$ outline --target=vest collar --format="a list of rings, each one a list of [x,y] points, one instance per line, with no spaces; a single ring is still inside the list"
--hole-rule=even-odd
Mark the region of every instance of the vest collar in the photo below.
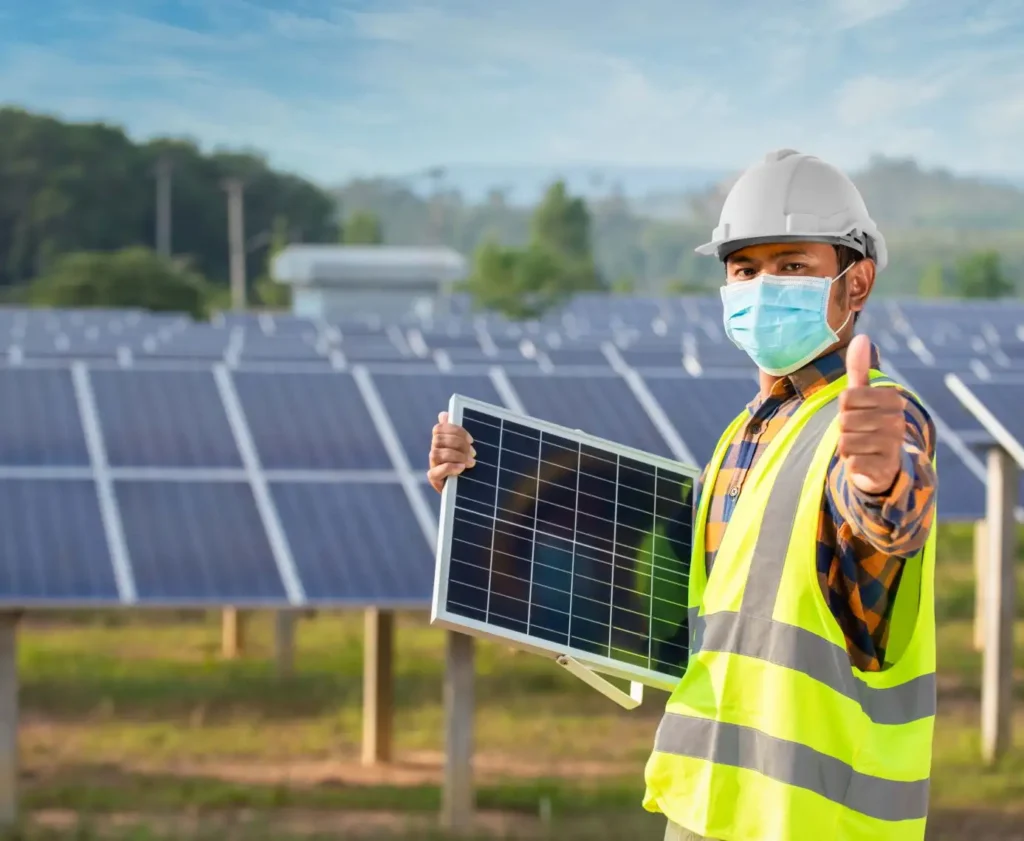
[[[748,412],[754,414],[766,400],[784,401],[795,396],[802,400],[806,398],[842,377],[846,372],[844,347],[821,356],[791,374],[778,379],[766,399],[758,394],[747,405]],[[871,344],[871,368],[877,370],[880,365],[880,353],[877,345]]]

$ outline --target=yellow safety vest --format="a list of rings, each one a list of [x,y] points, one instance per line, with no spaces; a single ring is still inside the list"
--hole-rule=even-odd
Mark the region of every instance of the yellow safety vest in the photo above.
[[[748,476],[709,577],[706,572],[704,534],[711,492],[728,446],[748,418],[745,412],[728,427],[715,450],[700,500],[693,544],[688,598],[691,650],[686,672],[668,702],[647,767],[644,807],[704,837],[724,841],[921,841],[925,833],[936,699],[934,591],[934,528],[921,552],[906,563],[893,609],[886,662],[882,671],[863,672],[851,664],[844,635],[823,598],[816,568],[816,542],[822,494],[838,439],[838,396],[847,384],[845,376],[808,397],[769,445]],[[873,386],[896,385],[877,371],[871,371]]]

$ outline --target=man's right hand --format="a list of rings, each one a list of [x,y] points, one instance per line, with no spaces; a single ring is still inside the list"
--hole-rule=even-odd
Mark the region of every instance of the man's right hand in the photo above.
[[[476,452],[472,445],[474,440],[464,428],[448,422],[448,412],[441,412],[438,417],[438,423],[433,427],[429,463],[428,478],[433,488],[440,493],[448,476],[457,476],[466,469],[475,465]]]

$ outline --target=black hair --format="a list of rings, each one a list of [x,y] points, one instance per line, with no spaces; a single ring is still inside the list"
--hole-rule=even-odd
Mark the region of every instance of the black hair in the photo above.
[[[837,270],[837,276],[861,260],[866,259],[865,255],[850,246],[844,245],[834,245],[833,247],[836,254],[838,267]],[[862,312],[859,311],[854,313],[853,322],[855,326]],[[840,280],[845,286],[846,280],[845,274]]]

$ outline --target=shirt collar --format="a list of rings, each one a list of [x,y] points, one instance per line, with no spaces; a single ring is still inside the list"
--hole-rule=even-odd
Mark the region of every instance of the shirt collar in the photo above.
[[[844,347],[819,357],[791,374],[780,378],[773,386],[770,397],[778,399],[786,399],[797,395],[801,400],[841,378],[846,372]],[[880,355],[877,345],[871,344],[871,369],[878,369],[880,364]],[[747,406],[749,411],[754,412],[763,401],[759,393]]]

